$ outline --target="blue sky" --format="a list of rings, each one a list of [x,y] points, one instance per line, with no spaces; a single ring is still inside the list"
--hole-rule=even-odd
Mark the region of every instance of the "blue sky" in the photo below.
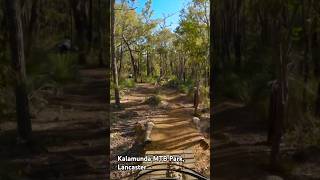
[[[162,18],[164,17],[163,14],[164,14],[167,16],[173,14],[175,14],[168,18],[166,23],[167,25],[171,25],[169,28],[173,30],[177,27],[179,22],[179,18],[180,10],[189,2],[191,2],[191,0],[152,0],[152,4],[153,16],[154,19]],[[137,7],[137,12],[140,13],[142,8],[143,8],[146,1],[147,0],[136,0],[135,5],[133,6]]]

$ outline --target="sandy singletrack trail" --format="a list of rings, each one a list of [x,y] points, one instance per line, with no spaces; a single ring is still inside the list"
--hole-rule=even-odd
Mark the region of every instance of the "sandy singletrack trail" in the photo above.
[[[32,119],[34,147],[30,148],[22,148],[16,144],[15,139],[16,135],[15,130],[15,121],[9,122],[1,124],[8,129],[1,134],[0,158],[10,166],[18,167],[16,172],[13,173],[22,175],[17,179],[54,179],[77,180],[105,179],[107,174],[106,170],[107,162],[106,143],[107,145],[107,123],[106,84],[105,69],[101,68],[93,68],[89,69],[81,69],[79,73],[79,80],[76,82],[70,82],[64,85],[62,91],[59,95],[48,93],[44,95],[48,103],[44,108],[37,110]]]
[[[117,154],[126,155],[143,155],[149,151],[168,151],[168,153],[179,150],[192,150],[194,153],[196,161],[194,166],[201,172],[208,170],[209,164],[209,150],[205,151],[199,146],[199,141],[204,138],[203,134],[197,129],[191,121],[193,114],[193,108],[192,99],[185,94],[181,94],[177,90],[165,88],[160,88],[148,83],[138,83],[135,88],[125,93],[121,100],[123,109],[119,110],[114,113],[114,120],[111,126],[111,148],[111,158],[114,159]],[[141,121],[148,121],[151,120],[155,125],[152,130],[151,136],[152,142],[144,146],[137,146],[134,138],[135,134],[134,127],[135,123]],[[147,98],[156,94],[161,97],[161,103],[157,106],[152,106],[146,103],[145,102]],[[120,148],[122,143],[122,147],[127,144],[130,148],[122,150]],[[115,173],[114,177],[120,178],[119,173]],[[132,143],[128,143],[129,140]],[[116,164],[115,160],[113,163]]]

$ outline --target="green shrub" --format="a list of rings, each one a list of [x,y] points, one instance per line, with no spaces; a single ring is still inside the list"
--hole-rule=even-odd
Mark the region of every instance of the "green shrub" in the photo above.
[[[145,80],[145,82],[154,84],[155,83],[157,82],[158,77],[156,76],[149,76],[144,78]]]
[[[2,119],[6,118],[10,118],[13,117],[15,111],[14,90],[12,87],[13,79],[12,79],[14,76],[12,71],[10,67],[10,63],[7,56],[5,52],[2,52],[2,54],[0,54],[0,115]]]
[[[2,118],[5,117],[12,117],[14,115],[15,111],[15,103],[14,99],[15,97],[13,92],[13,88],[5,87],[0,88],[0,115]]]
[[[181,84],[181,83],[175,76],[171,76],[173,77],[170,77],[166,83],[164,85],[165,87],[172,88],[178,88],[179,84]]]
[[[194,82],[191,80],[187,80],[189,81],[184,82],[180,80],[176,77],[175,76],[171,76],[163,85],[164,87],[176,89],[180,91],[181,93],[185,93],[187,94],[191,92],[192,91],[193,93]]]
[[[42,86],[48,84],[56,86],[72,81],[77,80],[78,74],[78,67],[75,54],[65,54],[63,55],[55,53],[51,53],[44,49],[40,48],[34,48],[29,59],[27,63],[28,87],[30,91],[37,89]]]
[[[178,87],[179,91],[182,93],[188,93],[190,90],[190,86],[189,86],[185,84],[180,84]]]
[[[70,54],[62,55],[57,54],[53,54],[49,56],[49,64],[48,64],[51,68],[51,74],[52,78],[54,81],[63,83],[68,82],[73,80],[77,77],[78,69],[77,62],[75,56]]]
[[[295,146],[303,147],[312,146],[320,146],[320,135],[319,137],[320,129],[320,123],[319,119],[316,118],[309,112],[305,114],[304,119],[302,119],[297,123],[294,124],[293,127],[286,131],[285,137],[285,141],[289,144]]]
[[[119,88],[122,89],[128,88],[132,88],[136,86],[136,82],[135,84],[134,79],[130,78],[132,79],[125,79],[120,81],[119,84]]]
[[[158,95],[152,95],[152,96],[146,99],[145,103],[152,106],[158,106],[161,102],[161,97]]]
[[[245,103],[246,104],[253,104],[258,101],[263,100],[267,97],[269,97],[269,92],[270,86],[269,88],[268,83],[271,79],[271,77],[268,73],[262,72],[263,73],[258,73],[253,76],[241,75],[243,76],[233,73],[229,73],[223,77],[221,77],[217,80],[216,85],[217,83],[217,95],[220,97],[228,98],[236,100],[238,100]]]
[[[220,77],[217,81],[216,83],[217,85],[217,92],[220,97],[223,97],[238,100],[245,101],[245,102],[249,101],[249,90],[248,83],[240,78],[239,75],[238,75],[234,73],[230,73],[224,77]]]
[[[209,94],[209,87],[201,86],[200,87],[200,98],[201,102],[205,107],[209,108],[210,103]]]

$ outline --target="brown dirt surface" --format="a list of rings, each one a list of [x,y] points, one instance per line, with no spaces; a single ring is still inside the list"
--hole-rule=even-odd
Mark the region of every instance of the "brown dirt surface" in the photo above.
[[[9,170],[6,172],[0,170],[0,179],[4,178],[17,179],[42,179],[40,180],[53,179],[88,180],[105,179],[106,175],[107,156],[106,155],[106,134],[108,125],[107,123],[106,100],[106,84],[105,69],[84,69],[80,71],[80,81],[70,83],[63,87],[62,93],[58,96],[50,93],[45,95],[48,104],[35,115],[32,120],[34,144],[29,147],[16,144],[15,122],[7,122],[1,126],[6,130],[0,132],[1,143],[0,152],[1,161],[0,166],[6,166]]]
[[[258,114],[252,110],[255,109],[237,102],[225,101],[217,104],[215,107],[213,134],[214,141],[213,146],[213,159],[212,163],[214,171],[213,178],[219,180],[257,180],[272,179],[273,175],[279,179],[291,180],[311,180],[320,179],[319,172],[319,160],[317,163],[313,162],[298,163],[292,160],[292,155],[297,149],[293,148],[284,141],[280,144],[281,150],[281,154],[280,167],[270,167],[269,163],[270,151],[270,146],[266,143],[267,137],[267,131],[268,123],[257,115]]]
[[[195,157],[198,171],[209,176],[210,156],[209,150],[204,151],[199,145],[199,140],[204,137],[205,133],[199,132],[191,122],[193,111],[192,99],[185,94],[182,94],[173,89],[164,88],[160,88],[148,83],[139,83],[135,88],[128,91],[124,97],[122,97],[122,110],[114,111],[113,115],[114,119],[111,125],[111,148],[111,157],[112,179],[131,179],[127,176],[131,174],[116,170],[117,161],[116,160],[117,155],[139,156],[143,156],[146,151],[170,151],[187,149],[192,148],[195,153]],[[141,142],[137,142],[135,137],[134,126],[136,123],[142,121],[152,121],[155,125],[152,131],[151,136],[152,142],[144,146]],[[149,96],[156,95],[161,97],[161,103],[157,106],[151,106],[145,103]],[[208,117],[203,119],[208,121]],[[210,124],[207,122],[202,124]],[[204,127],[203,129],[209,129]]]

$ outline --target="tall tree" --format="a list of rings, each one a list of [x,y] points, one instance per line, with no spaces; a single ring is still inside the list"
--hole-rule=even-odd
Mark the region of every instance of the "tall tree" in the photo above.
[[[118,70],[117,63],[115,55],[115,42],[114,38],[115,32],[115,0],[111,0],[111,47],[112,45],[111,50],[112,65],[113,77],[114,82],[115,100],[115,104],[118,106],[120,106],[120,96],[119,91],[118,74]]]
[[[24,43],[22,26],[20,5],[18,0],[6,0],[7,15],[9,27],[10,40],[11,52],[12,63],[12,67],[15,73],[15,88],[16,102],[17,124],[18,134],[21,139],[25,141],[31,141],[31,136],[32,130],[30,117],[28,96],[27,92],[26,83],[25,55],[24,52]]]
[[[70,0],[73,13],[76,31],[76,39],[79,50],[78,59],[79,64],[86,64],[87,62],[87,56],[88,40],[87,42],[88,34],[88,19],[86,11],[88,2],[85,0]]]
[[[110,125],[110,117],[111,119],[110,112],[110,91],[111,85],[110,87],[111,70],[110,66],[111,54],[111,0],[106,0],[108,1],[102,1],[101,5],[103,10],[104,8],[106,11],[105,13],[101,13],[103,14],[102,19],[106,19],[105,23],[102,23],[104,28],[102,28],[102,31],[105,32],[105,41],[101,41],[106,43],[101,50],[106,51],[105,56],[106,54],[106,73],[107,71],[106,80],[106,88],[108,92],[106,93],[107,107],[107,120],[108,120],[107,124]],[[108,153],[107,157],[106,162],[110,162],[110,156]],[[106,169],[106,172],[110,172],[110,166],[107,165]],[[107,175],[106,179],[110,179],[110,173],[106,173]],[[107,128],[107,130],[106,134],[110,134],[110,128]],[[107,145],[111,144],[110,143],[109,138],[105,138],[107,139]]]
[[[29,23],[27,28],[24,29],[26,29],[25,38],[26,36],[25,49],[26,58],[28,59],[31,50],[33,46],[34,40],[34,36],[36,29],[38,26],[39,7],[39,0],[32,0],[31,13]]]

